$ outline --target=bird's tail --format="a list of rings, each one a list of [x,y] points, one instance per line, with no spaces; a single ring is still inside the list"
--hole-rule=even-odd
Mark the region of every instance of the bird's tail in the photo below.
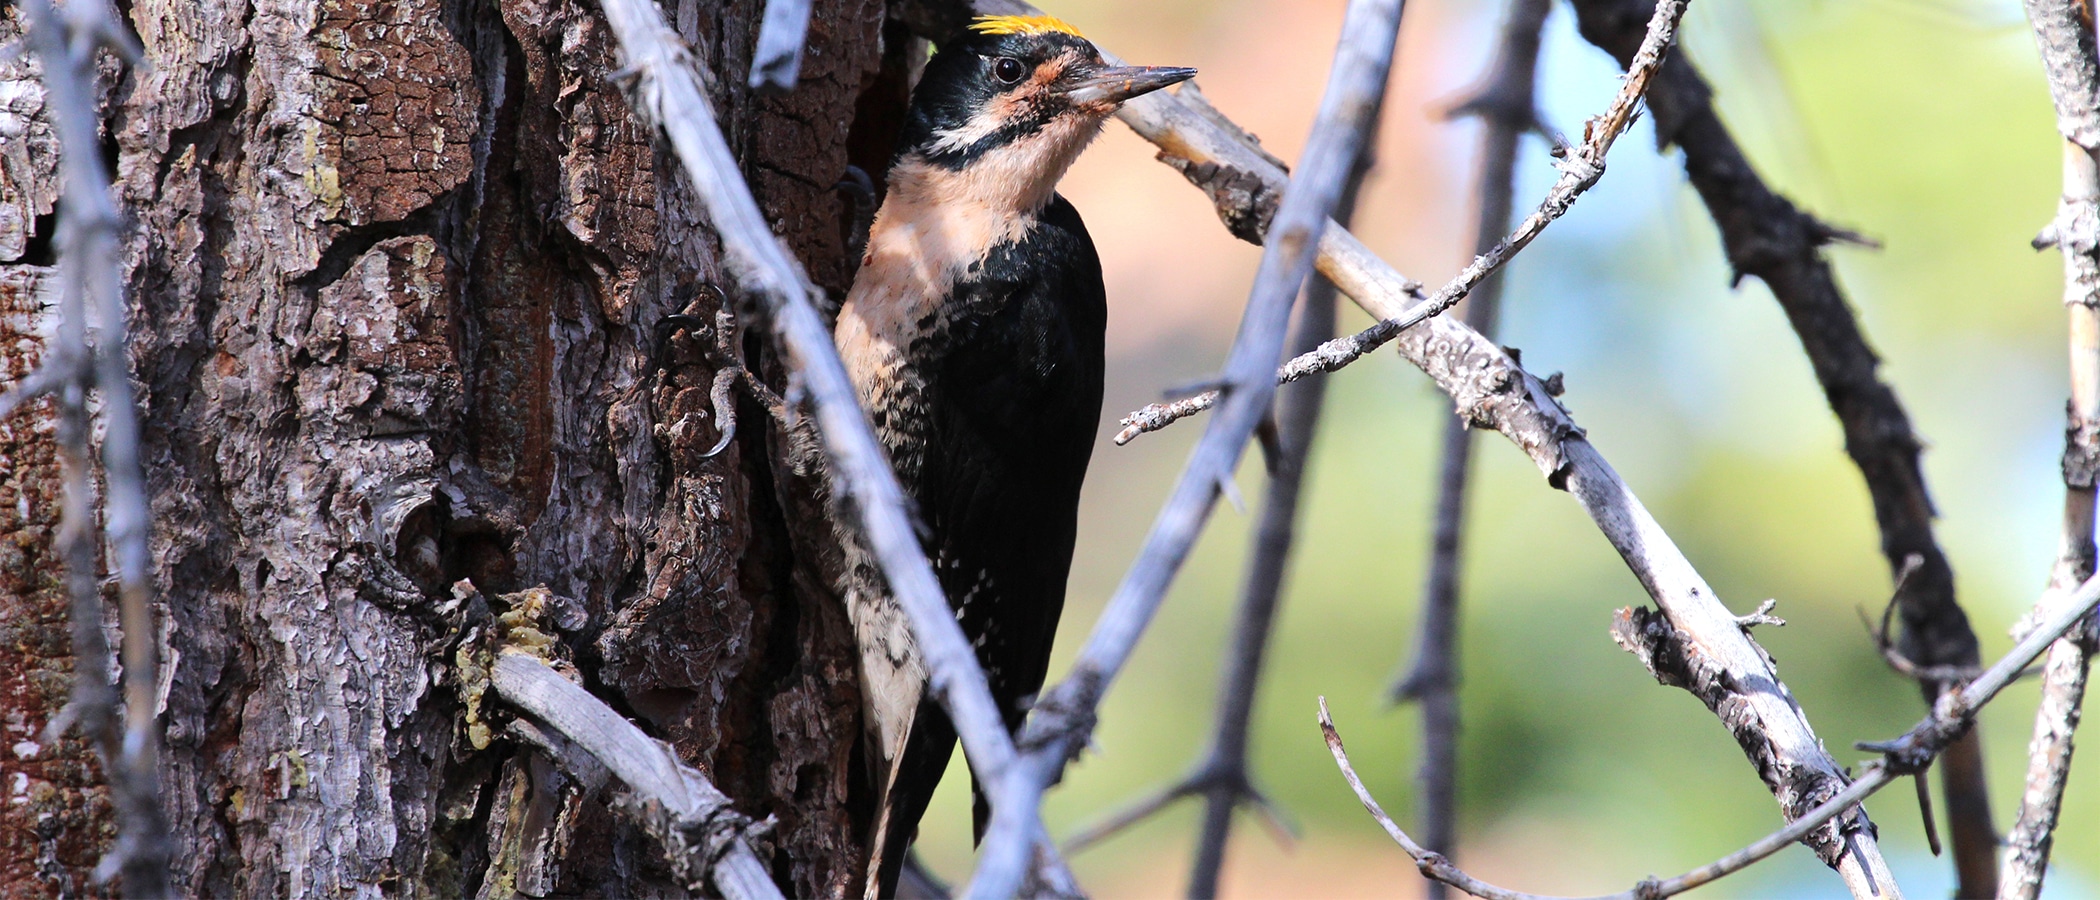
[[[895,897],[902,867],[921,820],[950,759],[957,735],[948,717],[931,696],[924,697],[919,704],[900,752],[888,760],[873,826],[865,896],[868,900]]]

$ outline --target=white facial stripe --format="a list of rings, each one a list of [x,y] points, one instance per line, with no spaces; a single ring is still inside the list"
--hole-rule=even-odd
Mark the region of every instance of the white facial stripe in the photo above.
[[[1050,199],[1059,178],[1105,123],[1106,114],[1073,113],[1055,118],[1038,131],[984,152],[959,171],[947,169],[910,155],[889,173],[889,192],[872,228],[862,266],[840,314],[835,337],[843,360],[865,403],[875,401],[904,363],[903,354],[928,317],[949,294],[956,279],[1000,244],[1022,238]]]
[[[935,142],[930,146],[931,152],[938,154],[960,151],[994,135],[1005,124],[1006,119],[994,111],[1003,112],[1003,104],[996,104],[978,112],[960,128],[937,130]]]
[[[1069,53],[1051,59],[1035,67],[1028,80],[996,96],[960,127],[936,130],[934,142],[927,149],[934,154],[950,153],[964,150],[997,134],[999,130],[1027,112],[1071,66],[1074,60]],[[983,56],[989,66],[992,58]]]

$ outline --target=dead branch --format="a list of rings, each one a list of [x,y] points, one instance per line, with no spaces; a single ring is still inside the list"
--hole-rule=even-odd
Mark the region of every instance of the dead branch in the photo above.
[[[1186,895],[1192,898],[1216,897],[1233,816],[1241,804],[1251,805],[1270,824],[1272,833],[1292,838],[1295,830],[1254,782],[1247,755],[1254,703],[1297,530],[1301,493],[1325,397],[1326,381],[1316,377],[1279,392],[1274,461],[1254,534],[1227,659],[1219,681],[1216,717],[1208,751],[1188,783],[1204,797],[1204,814]],[[1295,355],[1334,336],[1338,293],[1332,283],[1316,275],[1307,286],[1290,351]],[[1354,163],[1332,221],[1346,228],[1353,217],[1359,189],[1374,163],[1375,147],[1367,141]],[[1375,135],[1383,109],[1373,111],[1370,132]]]
[[[1568,467],[1566,482],[1665,611],[1669,624],[1686,633],[1697,632],[1692,644],[1701,651],[1692,661],[1686,688],[1702,696],[1718,685],[1756,685],[1760,688],[1721,716],[1788,815],[1796,815],[1838,790],[1844,783],[1842,772],[1824,749],[1800,709],[1777,675],[1771,659],[1749,636],[1739,619],[1715,601],[1711,590],[1604,460],[1584,441],[1569,438],[1560,445]],[[1826,864],[1837,870],[1857,897],[1900,895],[1876,845],[1873,830],[1862,814],[1817,833],[1809,842]]]
[[[1883,742],[1861,742],[1859,748],[1882,753],[1882,758],[1868,765],[1862,777],[1774,832],[1712,864],[1667,880],[1645,879],[1628,891],[1608,896],[1608,900],[1657,900],[1714,882],[1809,836],[1828,822],[1851,811],[1871,795],[1902,776],[1921,772],[1936,755],[1973,727],[1975,715],[2061,635],[2078,626],[2100,605],[2100,578],[2094,578],[2068,596],[2053,592],[2038,605],[2048,610],[2035,630],[1970,684],[1942,696],[1932,713],[1899,738]],[[1351,766],[1322,696],[1319,719],[1323,734],[1342,773],[1368,811],[1413,860],[1424,875],[1488,900],[1550,900],[1546,897],[1507,890],[1475,879],[1437,853],[1422,848],[1384,812]],[[1684,677],[1685,662],[1701,652],[1694,638],[1672,629],[1664,619],[1644,609],[1620,610],[1614,635],[1638,654],[1664,684]]]
[[[55,371],[61,411],[60,443],[66,482],[61,542],[67,560],[75,654],[75,700],[54,726],[70,718],[81,723],[100,754],[117,813],[117,841],[95,870],[102,881],[121,872],[124,893],[152,897],[168,895],[167,866],[171,845],[159,799],[158,646],[148,535],[150,508],[139,452],[138,414],[131,386],[127,315],[117,244],[121,218],[110,196],[110,178],[101,156],[94,87],[95,53],[106,47],[137,60],[137,51],[107,3],[93,0],[69,4],[63,18],[47,0],[23,2],[61,141],[65,183],[61,209],[63,299]],[[104,679],[110,669],[96,571],[88,393],[101,393],[105,525],[119,597],[123,699],[120,725],[116,693]],[[90,307],[98,328],[98,345],[91,351],[85,338]]]
[[[812,6],[811,0],[767,0],[747,85],[758,91],[777,94],[792,91],[798,79]]]
[[[681,762],[672,747],[647,735],[607,705],[539,659],[524,653],[501,651],[490,671],[490,686],[504,699],[553,732],[542,736],[542,746],[556,748],[550,756],[584,784],[603,780],[592,764],[601,765],[630,790],[633,802],[616,804],[662,845],[673,868],[694,885],[710,880],[727,900],[779,900],[783,895],[749,844],[754,823],[734,810],[728,797],[715,788],[705,775]],[[578,759],[571,750],[580,750],[591,763]]]
[[[1131,654],[1179,570],[1259,421],[1267,415],[1276,384],[1270,373],[1283,348],[1292,302],[1313,270],[1320,236],[1340,201],[1382,103],[1395,50],[1401,0],[1352,0],[1344,17],[1341,36],[1302,164],[1282,189],[1238,336],[1224,369],[1227,400],[1202,437],[1132,567],[1112,597],[1067,679],[1045,691],[1029,717],[1022,742],[1028,753],[1024,767],[1036,792],[1055,780],[1092,731],[1099,700]],[[995,824],[987,838],[985,858],[971,884],[972,896],[1003,896],[1019,875],[1008,847],[1018,844],[1017,836]]]
[[[1898,647],[1893,621],[1908,582],[1923,566],[1923,556],[1911,554],[1896,575],[1894,588],[1877,624],[1867,619],[1864,611],[1860,612],[1861,618],[1876,649],[1889,667],[1899,675],[1922,684],[1949,684],[1973,680],[1982,670],[1981,665],[1924,665],[1913,660]]]
[[[70,376],[55,365],[42,365],[17,381],[14,386],[4,393],[0,393],[0,420],[5,418],[24,405],[41,397],[59,391]]]
[[[1878,374],[1878,362],[1821,248],[1834,240],[1859,241],[1856,235],[1823,223],[1774,192],[1760,177],[1712,106],[1711,92],[1687,56],[1679,55],[1662,66],[1648,95],[1659,142],[1681,147],[1686,174],[1714,219],[1737,281],[1748,274],[1765,282],[1784,311],[1845,434],[1845,447],[1868,487],[1891,574],[1898,573],[1914,555],[1921,565],[1895,592],[1903,623],[1900,651],[1925,674],[1956,672],[1979,663],[1976,636],[1956,597],[1953,572],[1933,533],[1934,509],[1920,463],[1921,443],[1897,394]],[[1949,754],[1943,773],[1962,897],[1993,895],[1995,839],[1978,743],[1970,745]],[[1623,62],[1634,57],[1649,0],[1581,0],[1574,5],[1584,37]],[[1920,685],[1928,704],[1949,687],[1945,679],[1926,678]]]
[[[1423,596],[1418,649],[1414,667],[1390,692],[1395,701],[1416,700],[1421,706],[1423,751],[1416,776],[1421,786],[1421,828],[1427,848],[1447,856],[1456,852],[1459,706],[1457,701],[1460,550],[1473,435],[1466,422],[1455,417],[1445,420],[1429,568]],[[1489,253],[1509,229],[1514,197],[1514,176],[1520,137],[1529,132],[1545,132],[1533,99],[1542,27],[1551,7],[1549,0],[1514,0],[1504,22],[1497,55],[1485,85],[1454,111],[1479,115],[1483,122],[1481,165],[1478,175],[1475,254]],[[1484,336],[1493,337],[1504,277],[1500,273],[1483,281],[1468,298],[1464,321]],[[1443,900],[1448,885],[1431,879],[1425,890],[1430,900]]]
[[[902,490],[863,414],[826,326],[811,300],[816,291],[763,217],[720,131],[682,40],[665,23],[656,5],[645,0],[603,0],[602,6],[619,42],[632,108],[666,135],[723,241],[732,268],[747,289],[763,298],[790,367],[799,373],[829,455],[836,494],[856,512],[860,530],[909,621],[931,689],[953,721],[974,774],[991,799],[995,817],[1024,836],[1014,854],[1019,862],[1012,884],[995,893],[1011,895],[1028,863],[1041,860],[1044,880],[1067,891],[1077,890],[1042,826],[1034,793],[1015,795],[1006,787],[1016,754],[976,658],[954,617],[919,543]]]
[[[1145,795],[1095,822],[1081,828],[1066,839],[1063,846],[1068,854],[1075,854],[1137,824],[1169,807],[1178,800],[1192,797],[1207,798],[1215,793],[1229,793],[1235,798],[1232,803],[1250,805],[1261,815],[1278,841],[1288,846],[1297,840],[1296,828],[1253,782],[1244,767],[1238,772],[1227,770],[1207,758],[1186,774],[1171,784]],[[1199,896],[1192,886],[1188,896]]]
[[[1295,829],[1255,783],[1246,757],[1254,699],[1273,626],[1300,508],[1299,497],[1325,394],[1325,380],[1314,378],[1280,392],[1274,429],[1263,428],[1270,473],[1217,693],[1217,711],[1206,752],[1184,776],[1070,838],[1066,845],[1070,853],[1138,823],[1186,796],[1204,800],[1204,812],[1186,895],[1193,898],[1215,897],[1234,812],[1243,804],[1253,807],[1282,843],[1296,841]],[[1303,352],[1333,337],[1338,291],[1326,279],[1315,277],[1307,286],[1292,339],[1292,353]],[[1346,227],[1353,215],[1357,193],[1373,164],[1375,146],[1367,142],[1353,168],[1333,216],[1334,225]],[[1383,110],[1374,113],[1373,134]]]
[[[1635,110],[1672,44],[1688,0],[1664,0],[1657,4],[1641,46],[1627,70],[1620,90],[1604,113],[1586,123],[1584,143],[1559,163],[1560,177],[1542,202],[1512,233],[1476,258],[1434,294],[1401,315],[1387,319],[1355,335],[1327,342],[1314,351],[1294,357],[1276,373],[1277,383],[1288,383],[1317,372],[1334,371],[1387,343],[1403,331],[1454,306],[1535,239],[1550,224],[1561,216],[1603,175],[1607,151],[1635,118]],[[1218,400],[1218,392],[1214,391],[1168,404],[1154,404],[1125,417],[1116,439],[1119,444],[1213,406]]]
[[[1777,800],[1789,810],[1802,798],[1841,784],[1841,772],[1764,656],[1725,607],[1555,399],[1558,391],[1526,372],[1501,348],[1450,317],[1434,317],[1394,339],[1402,356],[1433,378],[1469,423],[1501,432],[1534,460],[1551,485],[1571,491],[1678,628],[1696,631],[1728,667],[1715,675],[1768,683],[1775,687],[1727,723],[1743,746],[1760,748],[1751,758]],[[1185,90],[1180,96],[1157,92],[1125,106],[1119,117],[1161,149],[1161,157],[1211,197],[1227,227],[1243,238],[1258,231],[1284,179],[1280,168],[1239,129],[1223,125],[1224,117]],[[1329,226],[1322,236],[1317,268],[1365,310],[1381,320],[1403,316],[1419,295],[1419,284],[1399,274],[1342,228]],[[1864,829],[1819,846],[1858,897],[1899,897],[1872,833]],[[977,12],[1023,14],[1034,9],[1008,0],[977,0]]]
[[[2100,151],[2100,71],[2090,62],[2096,57],[2096,39],[2090,7],[2079,0],[2026,0],[2025,5],[2036,39],[2057,113],[2059,130],[2066,139],[2089,151]]]
[[[2065,494],[2059,551],[2050,576],[2051,592],[2066,592],[2095,573],[2095,483],[2100,470],[2100,255],[2100,112],[2096,112],[2096,91],[2100,91],[2100,48],[2096,48],[2090,6],[2058,0],[2028,0],[2026,6],[2048,77],[2061,131],[2068,140],[2063,151],[2063,192],[2055,219],[2035,242],[2037,249],[2054,245],[2062,254],[2064,277],[2063,301],[2068,311],[2070,388],[2062,468]],[[2092,655],[2100,641],[2100,624],[2089,622],[2050,647],[2029,752],[2029,765],[2021,802],[2001,863],[1999,896],[2008,900],[2032,900],[2040,895],[2068,777]]]

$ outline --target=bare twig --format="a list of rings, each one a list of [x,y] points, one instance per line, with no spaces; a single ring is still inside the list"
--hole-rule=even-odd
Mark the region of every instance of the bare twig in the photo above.
[[[1611,900],[1659,900],[1718,880],[1808,837],[1826,823],[1846,813],[1897,778],[1921,771],[1936,755],[1973,727],[1974,716],[2057,638],[2078,625],[2100,605],[2100,579],[2090,579],[2068,596],[2054,592],[2040,604],[2048,611],[2033,632],[1974,681],[1942,697],[1932,713],[1899,738],[1883,742],[1862,742],[1859,748],[1882,753],[1882,758],[1869,765],[1861,778],[1776,831],[1710,865],[1667,880],[1645,879],[1629,891],[1607,896]],[[1352,768],[1322,696],[1320,700],[1320,722],[1325,739],[1344,776],[1372,816],[1416,863],[1424,875],[1488,900],[1547,900],[1541,896],[1511,891],[1475,879],[1438,854],[1420,847],[1384,812]],[[1663,640],[1680,642],[1675,652],[1681,656],[1692,652],[1684,635]]]
[[[1860,612],[1862,622],[1878,652],[1892,670],[1906,678],[1925,684],[1949,684],[1973,680],[1982,670],[1981,665],[1925,665],[1912,660],[1898,647],[1893,626],[1893,618],[1900,607],[1905,588],[1911,578],[1923,567],[1924,559],[1920,554],[1910,554],[1896,574],[1894,588],[1877,624],[1867,618],[1864,611]]]
[[[2086,639],[2070,638],[2061,639],[2050,650],[2043,666],[2042,694],[2029,747],[2030,759],[2020,811],[2007,838],[2001,873],[2000,898],[2027,900],[2039,896],[2041,883],[2046,874],[2064,791],[2067,785],[2076,730],[2093,651],[2089,634]],[[2095,626],[2089,621],[2082,626],[2089,631]]]
[[[1255,787],[1248,761],[1248,744],[1254,703],[1296,532],[1302,491],[1326,389],[1325,379],[1315,377],[1279,393],[1275,460],[1253,541],[1230,646],[1218,690],[1216,721],[1205,760],[1198,764],[1196,783],[1204,798],[1204,815],[1186,896],[1200,900],[1217,896],[1233,814],[1242,803],[1252,804],[1280,833],[1291,831],[1267,797]],[[1306,287],[1291,352],[1300,353],[1334,336],[1338,292],[1327,279],[1315,276]],[[1353,217],[1358,192],[1375,159],[1374,147],[1367,142],[1355,163],[1333,217],[1336,224],[1345,228]],[[1380,111],[1374,112],[1371,131],[1375,134]]]
[[[1321,236],[1370,135],[1370,124],[1382,102],[1396,43],[1402,0],[1352,0],[1346,11],[1334,61],[1302,162],[1283,190],[1238,334],[1223,373],[1229,397],[1199,442],[1133,566],[1110,601],[1067,679],[1045,692],[1030,715],[1022,740],[1036,791],[1054,780],[1091,731],[1100,699],[1133,650],[1214,507],[1221,483],[1231,479],[1248,439],[1268,410],[1275,385],[1270,373],[1283,348],[1292,302],[1312,272]],[[989,887],[1007,885],[1015,875],[995,849],[1016,839],[995,827],[987,840],[986,858],[972,882],[971,894],[999,894]]]
[[[2093,63],[2096,53],[2096,37],[2090,11],[2082,0],[2026,0],[2025,5],[2045,68],[2058,119],[2059,130],[2066,139],[2089,151],[2100,151],[2100,68]]]
[[[1279,394],[1275,428],[1265,430],[1270,477],[1252,543],[1247,571],[1218,688],[1216,718],[1205,755],[1182,778],[1071,837],[1067,851],[1086,846],[1133,825],[1186,796],[1204,800],[1204,813],[1187,892],[1190,898],[1215,897],[1234,811],[1242,804],[1253,805],[1282,841],[1295,841],[1295,830],[1254,783],[1246,755],[1254,700],[1279,600],[1300,506],[1299,497],[1325,391],[1324,379],[1311,379]],[[1338,293],[1331,283],[1317,276],[1306,287],[1292,341],[1295,354],[1333,337]],[[1376,147],[1368,142],[1354,167],[1332,218],[1337,226],[1346,227],[1353,214],[1357,193],[1373,162]]]
[[[1324,389],[1321,379],[1313,379],[1284,394],[1279,454],[1266,496],[1218,692],[1218,711],[1207,751],[1185,776],[1070,836],[1064,846],[1072,854],[1132,826],[1189,796],[1205,800],[1205,812],[1187,895],[1193,898],[1215,897],[1232,815],[1241,803],[1255,807],[1281,842],[1295,841],[1295,829],[1253,781],[1246,753],[1255,691],[1271,632],[1289,549],[1294,533],[1299,491]],[[1322,278],[1308,287],[1297,330],[1300,345],[1332,331],[1336,293]]]
[[[1564,440],[1560,446],[1568,466],[1566,481],[1667,614],[1652,620],[1685,639],[1675,644],[1694,652],[1666,667],[1644,656],[1659,679],[1695,694],[1718,715],[1753,761],[1786,814],[1794,817],[1843,788],[1844,777],[1808,724],[1805,715],[1779,680],[1769,656],[1750,638],[1737,617],[1713,600],[1712,591],[1669,542],[1668,537],[1599,455],[1583,440]],[[1900,892],[1879,853],[1872,826],[1861,810],[1818,830],[1808,842],[1821,859],[1843,877],[1855,897],[1900,897]]]
[[[1459,710],[1457,701],[1460,547],[1472,444],[1471,430],[1466,422],[1454,416],[1445,422],[1429,571],[1424,590],[1417,656],[1412,672],[1392,686],[1392,698],[1421,703],[1423,751],[1418,770],[1422,834],[1428,849],[1448,856],[1456,852]],[[1526,132],[1543,131],[1533,95],[1542,28],[1551,7],[1550,0],[1514,0],[1504,23],[1496,59],[1486,84],[1456,111],[1479,115],[1484,125],[1477,188],[1476,255],[1490,252],[1510,227],[1518,142]],[[1465,321],[1485,337],[1493,337],[1505,278],[1498,274],[1483,281],[1468,298]],[[1433,880],[1427,884],[1426,897],[1443,900],[1447,885]]]
[[[1324,738],[1343,776],[1369,813],[1416,864],[1421,873],[1432,882],[1456,887],[1469,894],[1491,900],[1554,900],[1546,897],[1508,890],[1476,879],[1452,863],[1442,854],[1425,848],[1413,840],[1383,809],[1356,772],[1348,757],[1341,737],[1332,721],[1324,696],[1318,698],[1320,724]],[[1638,889],[1609,897],[1648,900],[1652,896]]]
[[[1898,674],[1914,680],[1962,683],[1973,680],[1984,670],[1981,666],[1944,667],[1922,667],[1911,661],[1893,646],[1889,633],[1889,618],[1894,608],[1893,602],[1884,612],[1882,620],[1878,626],[1863,610],[1858,611],[1863,626],[1890,668]],[[2016,680],[2023,680],[2041,675],[2043,670],[2042,666],[2032,666],[2017,675]]]
[[[1075,854],[1143,821],[1187,797],[1206,798],[1216,792],[1229,792],[1234,798],[1234,804],[1249,804],[1259,812],[1277,840],[1288,846],[1297,840],[1296,828],[1282,813],[1252,782],[1245,767],[1235,772],[1219,766],[1207,755],[1195,768],[1171,784],[1145,795],[1095,822],[1082,827],[1064,841],[1067,854]]]
[[[1840,768],[1825,750],[1765,656],[1738,625],[1735,618],[1555,400],[1557,389],[1527,373],[1501,348],[1450,317],[1436,317],[1402,333],[1395,342],[1402,356],[1433,378],[1468,422],[1500,431],[1530,457],[1553,486],[1571,491],[1678,628],[1696,633],[1715,652],[1713,676],[1772,686],[1724,722],[1741,744],[1783,808],[1797,811],[1842,785]],[[1118,117],[1160,148],[1160,159],[1183,173],[1212,200],[1228,229],[1244,239],[1258,239],[1285,181],[1281,168],[1246,135],[1186,88],[1178,95],[1160,92],[1127,104]],[[1401,317],[1419,297],[1419,284],[1399,274],[1342,228],[1329,226],[1322,235],[1317,268],[1362,308],[1380,320]],[[1848,819],[1846,831],[1820,836],[1817,848],[1858,896],[1899,897],[1868,823]],[[1033,8],[1007,0],[975,0],[980,13],[1026,13]]]
[[[117,841],[96,869],[98,880],[121,874],[125,894],[152,897],[166,895],[170,841],[159,801],[157,705],[158,646],[148,533],[150,509],[138,448],[140,427],[130,381],[125,299],[116,242],[121,219],[110,194],[110,177],[101,157],[93,80],[95,52],[106,46],[137,59],[137,52],[106,2],[70,3],[63,18],[47,0],[24,0],[60,140],[66,182],[60,217],[64,295],[56,366],[61,373],[61,440],[66,478],[63,531],[76,647],[74,718],[82,722],[102,757],[118,818]],[[95,576],[87,394],[91,387],[102,394],[105,519],[118,589],[124,710],[119,731],[115,697],[106,682],[109,652],[101,630],[101,599]],[[85,338],[90,306],[98,324],[99,347],[90,352]]]
[[[1712,105],[1710,91],[1687,56],[1680,54],[1663,65],[1648,95],[1658,141],[1681,147],[1686,174],[1714,219],[1737,282],[1747,274],[1765,282],[1788,317],[1831,408],[1843,428],[1846,449],[1869,489],[1887,563],[1893,576],[1915,555],[1920,567],[1894,591],[1903,626],[1898,647],[1926,675],[1976,666],[1980,658],[1974,631],[1957,600],[1953,572],[1933,533],[1934,510],[1920,461],[1921,444],[1895,391],[1878,376],[1879,363],[1821,248],[1834,241],[1863,242],[1857,235],[1821,222],[1770,189],[1741,150]],[[1947,755],[1942,772],[1961,897],[1987,897],[1993,893],[1995,846],[1980,746],[1974,737]],[[1581,0],[1573,4],[1583,36],[1624,63],[1634,56],[1651,0]],[[1944,679],[1925,679],[1919,686],[1929,704],[1950,687]]]
[[[995,893],[1011,895],[1028,863],[1041,859],[1043,877],[1061,890],[1076,890],[1042,827],[1034,793],[1015,795],[1006,786],[1017,755],[974,654],[956,622],[912,526],[904,494],[860,408],[830,334],[812,301],[815,289],[763,217],[725,141],[682,42],[665,23],[656,5],[646,0],[603,0],[602,5],[620,44],[632,105],[640,117],[663,131],[720,234],[732,268],[747,289],[763,298],[790,366],[800,373],[830,459],[834,489],[857,515],[859,528],[908,620],[933,692],[955,725],[970,766],[992,802],[995,818],[1020,831],[1016,880]]]
[[[1913,779],[1917,801],[1920,807],[1923,827],[1931,854],[1936,857],[1941,856],[1943,851],[1942,843],[1938,834],[1932,810],[1931,793],[1923,771],[1913,774]]]
[[[2064,0],[2030,0],[2026,4],[2049,79],[2060,131],[2069,139],[2063,150],[2063,193],[2056,218],[2035,243],[2038,248],[2053,245],[2062,253],[2064,276],[2063,299],[2068,311],[2070,388],[2062,472],[2066,491],[2059,552],[2050,576],[2051,592],[2063,592],[2095,573],[2095,483],[2100,471],[2100,256],[2100,114],[2096,114],[2096,91],[2100,91],[2100,49],[2096,49],[2089,6]],[[2042,694],[2029,747],[2029,765],[2019,811],[2005,845],[1998,896],[2007,900],[2032,900],[2040,895],[2068,776],[2092,656],[2100,639],[2100,624],[2089,622],[2051,646],[2044,668]]]
[[[767,0],[748,82],[749,87],[766,93],[781,94],[792,90],[798,79],[812,7],[812,0]]]
[[[44,365],[38,367],[22,378],[9,390],[0,395],[0,419],[4,419],[23,405],[45,395],[60,391],[69,376],[54,366]]]
[[[1430,297],[1396,318],[1384,320],[1358,334],[1327,342],[1315,350],[1293,358],[1276,373],[1278,383],[1288,383],[1314,373],[1336,370],[1389,342],[1401,332],[1456,305],[1490,275],[1502,267],[1561,215],[1602,176],[1608,150],[1635,118],[1635,110],[1671,46],[1688,0],[1663,0],[1657,4],[1640,50],[1628,67],[1619,92],[1604,113],[1586,123],[1584,142],[1558,164],[1561,175],[1543,201],[1505,238],[1480,255]],[[1154,404],[1125,417],[1116,439],[1121,444],[1217,404],[1217,391],[1169,404]]]
[[[579,749],[626,785],[636,802],[620,805],[663,844],[671,866],[689,881],[711,880],[727,900],[777,900],[783,895],[747,842],[754,827],[703,774],[681,762],[671,747],[649,736],[589,692],[535,657],[514,651],[499,653],[490,671],[490,685],[502,698],[554,732],[540,739],[555,750],[551,757],[582,782],[591,783],[601,775],[567,749]]]

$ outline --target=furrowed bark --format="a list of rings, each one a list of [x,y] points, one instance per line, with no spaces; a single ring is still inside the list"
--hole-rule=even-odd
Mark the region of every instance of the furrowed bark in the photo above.
[[[538,883],[553,892],[641,895],[677,886],[645,836],[602,805],[534,791],[532,756],[502,738],[477,749],[462,728],[451,645],[480,615],[449,592],[463,578],[493,593],[544,583],[575,605],[561,634],[601,697],[670,742],[752,818],[778,817],[764,865],[793,896],[849,893],[862,871],[853,749],[859,734],[853,643],[822,561],[836,552],[829,519],[795,480],[805,457],[767,435],[766,413],[744,399],[746,430],[719,457],[708,389],[727,360],[697,337],[658,335],[657,320],[680,310],[711,319],[723,278],[717,239],[608,76],[618,67],[596,7],[571,0],[266,0],[126,3],[148,64],[103,90],[103,128],[130,226],[121,237],[155,532],[150,552],[165,600],[163,786],[176,843],[174,889],[194,896],[309,896],[350,892],[459,896],[501,893],[502,857],[521,844],[547,847]],[[886,9],[878,0],[815,0],[797,91],[764,99],[745,89],[762,4],[754,0],[697,0],[678,6],[682,35],[713,80],[726,129],[762,205],[820,286],[841,295],[850,276],[836,182],[849,161],[878,172],[904,104],[909,40],[881,41]],[[47,679],[70,661],[52,646],[51,566],[49,407],[39,403],[0,425],[9,458],[0,493],[30,499],[28,519],[0,510],[14,552],[0,553],[0,583],[28,586],[0,657],[4,678]],[[109,820],[71,743],[42,748],[29,774],[39,803],[0,809],[0,834],[29,852],[0,851],[0,890],[85,883]],[[49,296],[50,178],[59,161],[42,108],[9,100],[0,178],[0,309]],[[0,11],[0,85],[22,94],[17,6]],[[8,718],[39,731],[57,707],[45,689],[8,695]],[[756,372],[781,374],[769,344],[732,336]],[[503,819],[514,795],[547,817]],[[0,325],[41,327],[34,307]]]
[[[671,855],[670,865],[693,884],[710,878],[726,900],[780,900],[782,895],[750,847],[751,821],[732,810],[730,799],[714,787],[703,774],[682,763],[668,745],[654,739],[540,659],[523,652],[500,651],[489,673],[490,689],[543,724],[561,740],[590,755],[592,763],[583,763],[566,754],[563,761],[575,775],[588,776],[587,765],[597,765],[620,779],[633,795],[623,806]]]
[[[43,72],[49,110],[59,133],[64,174],[58,241],[62,296],[57,353],[51,363],[60,376],[60,445],[65,487],[59,544],[66,563],[75,664],[72,699],[64,711],[96,745],[115,811],[116,836],[96,867],[93,881],[101,883],[118,876],[117,891],[143,897],[167,896],[171,842],[160,796],[158,709],[159,651],[148,539],[150,512],[139,455],[139,416],[131,380],[126,298],[118,277],[119,213],[110,198],[110,173],[99,151],[95,55],[106,46],[136,60],[137,48],[116,23],[109,5],[90,0],[68,8],[63,18],[47,0],[22,3]],[[94,464],[90,462],[90,391],[100,400],[101,498],[99,511],[108,545],[108,574],[117,586],[122,698],[108,680],[112,660],[104,626]],[[91,309],[98,339],[91,349],[87,337]]]
[[[736,276],[761,300],[789,367],[808,396],[830,466],[834,497],[853,522],[905,617],[931,692],[952,720],[974,775],[992,802],[994,830],[1004,830],[1011,882],[995,880],[977,890],[997,898],[1017,893],[1025,873],[1033,873],[1062,893],[1077,891],[1041,822],[1037,793],[1017,788],[1014,746],[979,665],[920,546],[908,499],[880,446],[815,303],[817,290],[774,234],[739,173],[698,77],[686,66],[682,43],[648,0],[603,0],[631,77],[630,100],[639,116],[664,134],[720,235]]]

